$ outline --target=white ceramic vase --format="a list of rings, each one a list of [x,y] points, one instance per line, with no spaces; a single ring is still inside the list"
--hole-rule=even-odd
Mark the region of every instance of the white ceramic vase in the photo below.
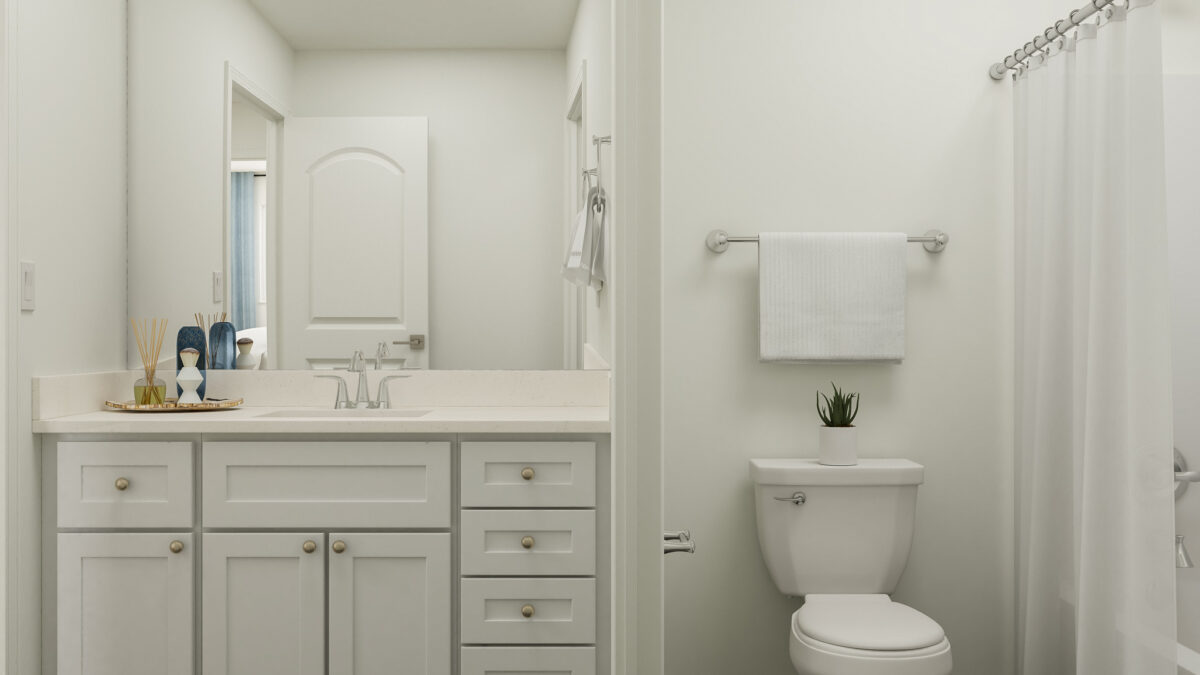
[[[849,466],[856,465],[858,456],[857,447],[857,428],[853,426],[847,427],[836,427],[820,426],[819,431],[819,457],[818,462],[823,465],[840,466]]]
[[[257,369],[259,366],[259,360],[252,352],[254,341],[246,337],[237,341],[238,355],[235,362],[236,369]]]
[[[204,377],[196,366],[200,354],[194,350],[182,350],[179,355],[183,366],[177,373],[176,380],[182,391],[178,400],[178,404],[201,404],[202,400],[197,393],[198,386],[204,381]]]

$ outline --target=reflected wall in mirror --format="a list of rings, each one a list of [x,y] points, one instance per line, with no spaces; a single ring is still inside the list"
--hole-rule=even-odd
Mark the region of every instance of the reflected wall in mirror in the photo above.
[[[613,200],[613,145],[594,146],[591,137],[611,134],[611,9],[609,0],[357,0],[335,3],[316,0],[129,0],[129,180],[130,314],[170,317],[172,333],[198,314],[227,313],[241,337],[253,338],[255,361],[268,368],[345,368],[356,350],[381,368],[507,369],[606,368],[611,355],[611,293],[599,280],[613,260],[603,260],[615,223],[592,208],[596,194]],[[594,275],[566,274],[563,266],[583,241],[586,261],[601,259]],[[600,160],[604,175],[586,178]]]

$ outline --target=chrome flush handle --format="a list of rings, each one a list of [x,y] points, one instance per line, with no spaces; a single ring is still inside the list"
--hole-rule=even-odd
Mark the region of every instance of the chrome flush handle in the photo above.
[[[774,497],[775,501],[789,502],[798,506],[805,504],[807,500],[806,496],[801,490],[793,493],[791,497]]]

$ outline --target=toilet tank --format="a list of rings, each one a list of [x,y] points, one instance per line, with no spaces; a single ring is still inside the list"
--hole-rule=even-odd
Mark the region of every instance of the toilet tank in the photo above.
[[[904,459],[863,459],[855,466],[825,466],[812,459],[755,459],[750,461],[750,477],[754,484],[759,545],[773,581],[784,594],[795,596],[810,594],[889,594],[894,590],[907,563],[913,534],[917,489],[923,481],[923,466]],[[795,493],[803,493],[803,503],[794,503]]]

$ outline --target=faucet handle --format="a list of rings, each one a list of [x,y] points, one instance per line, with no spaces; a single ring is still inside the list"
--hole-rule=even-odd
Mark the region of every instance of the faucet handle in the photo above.
[[[403,375],[391,375],[384,377],[379,381],[377,399],[376,404],[378,408],[390,409],[390,397],[387,383],[392,380],[411,377],[411,375],[405,374]]]
[[[353,407],[348,397],[348,389],[345,381],[343,377],[339,375],[315,375],[314,377],[322,379],[330,379],[338,381],[338,389],[337,398],[335,402],[335,409],[344,409]]]
[[[355,350],[352,355],[348,369],[348,371],[362,373],[365,369],[365,358],[363,352],[360,350]]]

